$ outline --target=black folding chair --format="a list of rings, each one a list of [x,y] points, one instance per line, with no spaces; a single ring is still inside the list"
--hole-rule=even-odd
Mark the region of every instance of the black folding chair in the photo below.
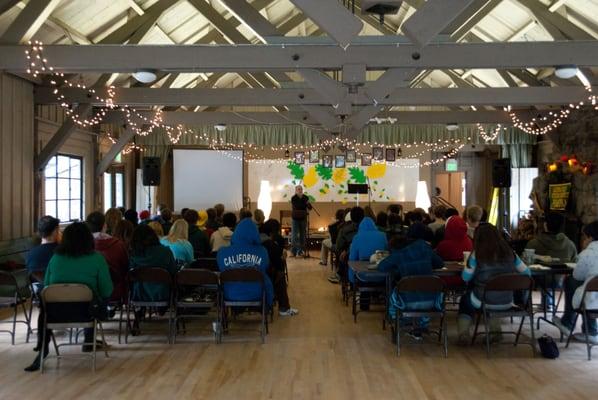
[[[186,266],[186,268],[203,269],[213,271],[219,271],[219,267],[216,258],[212,257],[201,257],[195,259]]]
[[[486,285],[483,291],[481,309],[477,316],[475,328],[471,344],[473,345],[478,335],[478,331],[480,320],[483,317],[486,339],[486,344],[487,356],[490,357],[490,334],[513,334],[516,336],[514,346],[518,346],[523,326],[526,317],[530,319],[531,341],[527,343],[532,347],[534,357],[536,352],[535,343],[534,315],[531,298],[534,280],[529,276],[518,274],[502,274],[490,280]],[[492,305],[487,304],[488,295],[493,292],[510,292],[514,294],[518,291],[527,291],[530,295],[525,299],[525,303],[520,305],[513,304],[510,308],[504,310],[500,309],[493,309]],[[521,321],[517,332],[491,332],[489,328],[489,321],[493,318],[511,318],[514,317],[521,317]]]
[[[221,291],[222,289],[221,300],[221,304],[218,322],[218,327],[217,331],[218,343],[222,343],[222,335],[224,331],[228,332],[228,327],[227,308],[235,307],[260,309],[261,313],[261,319],[260,334],[262,343],[265,343],[265,337],[268,332],[267,310],[265,281],[262,272],[255,268],[235,268],[223,271],[220,275]],[[261,297],[251,300],[239,300],[227,299],[224,293],[226,285],[231,283],[255,284],[259,284],[261,288]]]
[[[28,343],[31,330],[31,310],[26,310],[26,304],[31,295],[29,280],[26,270],[8,271],[0,270],[0,308],[12,308],[13,312],[13,317],[11,322],[0,321],[0,323],[12,323],[12,330],[0,330],[11,335],[11,344],[15,345],[16,323],[22,323],[26,325],[27,329],[26,342]],[[21,320],[17,319],[18,309],[19,305],[22,308],[25,320]]]
[[[181,269],[175,276],[176,291],[174,304],[175,308],[173,344],[176,342],[178,331],[178,324],[181,318],[186,332],[185,319],[195,319],[206,318],[206,313],[215,307],[219,311],[220,303],[219,276],[214,272],[202,269]],[[214,331],[215,339],[217,341],[217,332]],[[197,313],[202,312],[203,314]]]
[[[173,281],[171,275],[166,269],[159,267],[141,267],[130,270],[128,275],[129,285],[129,296],[126,308],[127,320],[125,334],[125,343],[128,343],[128,337],[131,328],[130,319],[131,308],[138,307],[162,307],[166,308],[168,315],[168,333],[167,337],[169,345],[172,341],[173,311],[172,302],[173,304]],[[135,285],[142,285],[148,284],[165,285],[168,289],[168,298],[163,300],[153,301],[135,298]]]
[[[444,357],[448,357],[448,338],[446,320],[444,290],[445,286],[443,280],[436,276],[410,276],[401,279],[396,286],[396,290],[399,295],[413,293],[425,293],[427,294],[441,296],[442,300],[440,308],[432,307],[428,309],[398,309],[394,324],[394,332],[396,336],[397,351],[397,355],[400,356],[400,333],[401,329],[399,321],[401,317],[410,318],[419,318],[423,317],[436,318],[440,320],[439,329],[435,332],[443,346]]]
[[[569,333],[566,345],[567,349],[571,339],[580,314],[582,317],[586,331],[584,332],[589,362],[591,359],[591,351],[594,344],[590,342],[588,333],[587,332],[589,319],[593,319],[598,318],[598,309],[588,309],[585,303],[586,297],[590,294],[598,292],[598,276],[595,276],[586,283],[582,297],[580,307],[574,310],[576,314],[571,332]]]

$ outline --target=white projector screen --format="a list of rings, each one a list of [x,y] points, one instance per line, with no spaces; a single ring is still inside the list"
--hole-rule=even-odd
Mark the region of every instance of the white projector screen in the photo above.
[[[236,211],[242,207],[243,189],[243,151],[228,151],[230,157],[214,150],[184,149],[173,149],[173,158],[174,206],[177,213],[183,208],[192,208],[198,210],[212,207],[218,203],[224,204],[227,210]]]

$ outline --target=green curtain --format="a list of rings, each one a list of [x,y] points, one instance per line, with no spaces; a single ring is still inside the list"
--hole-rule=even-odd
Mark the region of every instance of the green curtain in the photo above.
[[[511,166],[514,168],[527,168],[532,167],[532,157],[533,145],[529,144],[504,144],[500,146],[500,154],[501,158],[511,158]]]

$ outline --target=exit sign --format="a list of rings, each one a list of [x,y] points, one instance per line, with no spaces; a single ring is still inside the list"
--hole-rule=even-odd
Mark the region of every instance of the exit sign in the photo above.
[[[445,170],[448,172],[454,172],[458,171],[458,164],[457,159],[447,159],[445,162]]]

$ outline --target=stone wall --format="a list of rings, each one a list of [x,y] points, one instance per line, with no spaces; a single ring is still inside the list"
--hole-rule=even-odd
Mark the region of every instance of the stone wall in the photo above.
[[[572,183],[572,195],[571,200],[574,205],[570,211],[585,224],[598,219],[598,113],[594,110],[580,110],[572,112],[571,117],[548,137],[553,144],[552,153],[546,158],[553,161],[557,160],[564,154],[570,155],[575,154],[580,161],[590,161],[595,165],[593,174],[588,176],[584,175],[580,172],[575,173],[568,176]],[[540,164],[540,171],[544,173],[534,182],[534,189],[542,203],[546,198],[548,183],[545,166]],[[545,208],[545,204],[540,204]]]

